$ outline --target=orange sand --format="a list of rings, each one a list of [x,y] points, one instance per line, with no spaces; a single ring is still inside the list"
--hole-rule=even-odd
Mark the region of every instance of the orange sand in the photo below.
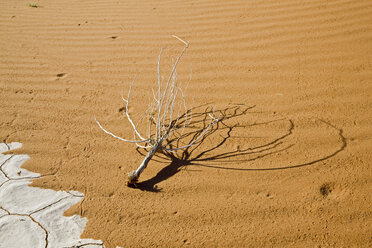
[[[24,168],[49,176],[34,181],[33,186],[63,190],[78,190],[86,195],[84,201],[68,211],[66,215],[78,213],[89,219],[83,237],[103,240],[107,247],[177,247],[185,245],[196,247],[372,247],[371,231],[372,227],[371,191],[372,185],[371,155],[372,141],[371,119],[372,113],[372,1],[334,1],[260,1],[256,0],[210,1],[114,1],[110,0],[64,1],[39,1],[37,8],[29,7],[27,1],[4,1],[0,10],[0,106],[0,140],[8,142],[16,141],[25,144],[19,152],[28,154],[31,158]],[[137,167],[143,157],[133,145],[121,142],[103,133],[94,122],[94,114],[110,130],[124,137],[132,137],[132,131],[122,112],[121,89],[127,90],[133,76],[140,72],[135,88],[137,103],[146,102],[156,81],[156,64],[159,51],[165,46],[164,71],[168,68],[170,61],[183,47],[170,35],[174,34],[189,41],[190,45],[179,68],[180,81],[187,80],[191,65],[193,78],[187,91],[189,103],[196,107],[193,113],[205,113],[207,106],[215,106],[215,110],[224,110],[226,117],[187,158],[182,160],[154,159],[141,177],[143,190],[125,187],[126,173]],[[202,126],[202,119],[195,116],[196,124]]]

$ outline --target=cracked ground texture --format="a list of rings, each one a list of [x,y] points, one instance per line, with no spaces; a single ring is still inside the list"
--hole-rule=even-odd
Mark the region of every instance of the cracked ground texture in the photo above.
[[[22,169],[22,164],[30,158],[26,155],[3,154],[1,153],[22,147],[20,143],[13,142],[9,144],[4,143],[0,143],[0,248],[15,248],[24,247],[33,248],[50,247],[48,248],[77,247],[104,248],[103,242],[90,239],[80,239],[80,235],[86,225],[87,219],[76,215],[69,217],[63,216],[64,211],[82,200],[84,196],[82,193],[75,191],[58,191],[29,187],[30,180],[45,176]]]

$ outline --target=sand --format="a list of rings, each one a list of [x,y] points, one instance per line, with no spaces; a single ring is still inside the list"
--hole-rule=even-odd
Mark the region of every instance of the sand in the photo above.
[[[270,1],[122,1],[100,0],[51,2],[37,1],[38,8],[30,7],[26,1],[4,2],[0,10],[1,59],[0,76],[0,141],[19,142],[24,146],[16,152],[32,157],[22,166],[29,171],[49,176],[32,180],[31,186],[48,189],[83,192],[85,200],[66,211],[65,216],[78,214],[89,220],[81,237],[102,241],[108,247],[277,247],[372,247],[371,231],[372,227],[371,191],[372,185],[371,155],[372,77],[372,1]],[[116,140],[102,132],[94,121],[95,114],[106,128],[123,137],[132,137],[132,130],[122,112],[121,90],[127,91],[132,79],[139,73],[134,89],[137,109],[152,96],[151,89],[156,81],[156,64],[160,48],[166,48],[163,63],[164,75],[174,56],[182,49],[182,44],[173,38],[173,33],[191,43],[178,69],[179,81],[187,81],[192,67],[192,79],[187,90],[187,98],[196,115],[205,113],[207,105],[223,111],[227,117],[191,154],[185,154],[182,160],[154,159],[141,177],[143,184],[142,190],[125,187],[126,174],[137,167],[143,158],[133,145]]]

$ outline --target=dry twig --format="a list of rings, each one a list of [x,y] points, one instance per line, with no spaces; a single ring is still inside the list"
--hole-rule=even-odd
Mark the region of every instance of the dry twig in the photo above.
[[[173,64],[170,74],[165,85],[163,85],[163,79],[161,76],[161,58],[163,49],[161,49],[158,59],[157,67],[158,79],[158,89],[156,93],[153,89],[153,100],[136,125],[132,119],[129,112],[130,96],[132,88],[136,78],[132,81],[126,99],[122,94],[122,98],[125,103],[125,114],[133,129],[134,133],[134,139],[130,140],[122,138],[106,130],[95,117],[95,120],[100,128],[106,133],[116,138],[125,142],[134,143],[139,147],[145,149],[150,149],[138,168],[128,174],[128,184],[136,184],[140,175],[147,166],[149,162],[156,152],[161,150],[171,152],[178,150],[187,148],[197,143],[213,125],[219,121],[219,119],[210,114],[210,121],[198,137],[181,147],[174,147],[170,144],[174,143],[178,144],[181,137],[191,121],[191,112],[187,108],[184,92],[182,91],[181,86],[177,79],[177,67],[183,55],[189,46],[189,43],[174,35],[174,37],[186,45]],[[146,127],[146,136],[143,135],[138,128],[143,126],[142,121],[147,121]],[[172,135],[172,142],[167,142]]]

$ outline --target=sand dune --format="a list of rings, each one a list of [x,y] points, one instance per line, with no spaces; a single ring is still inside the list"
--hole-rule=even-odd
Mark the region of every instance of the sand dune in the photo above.
[[[4,2],[0,11],[0,140],[6,142],[21,142],[25,146],[18,151],[32,157],[24,166],[27,170],[51,176],[34,180],[32,186],[59,190],[83,192],[86,197],[81,209],[76,206],[67,211],[66,215],[79,214],[89,219],[82,238],[101,240],[109,247],[174,247],[188,245],[195,247],[371,247],[371,176],[372,56],[372,1],[288,1],[123,1],[99,0],[77,1],[66,0],[62,2],[37,1],[38,8],[29,7],[29,2]],[[156,185],[161,192],[143,191],[125,187],[126,173],[137,167],[143,157],[129,144],[119,142],[104,134],[94,122],[94,114],[111,130],[122,136],[132,136],[131,129],[122,114],[121,89],[127,90],[132,79],[139,73],[134,92],[138,101],[137,108],[151,96],[151,88],[156,79],[157,57],[161,48],[166,48],[162,67],[165,74],[173,58],[183,47],[173,37],[173,33],[189,41],[190,45],[178,70],[180,81],[187,81],[192,67],[192,79],[187,91],[188,99],[196,108],[194,113],[203,113],[207,104],[225,112],[229,118],[184,161],[152,161],[141,178],[149,189]]]

